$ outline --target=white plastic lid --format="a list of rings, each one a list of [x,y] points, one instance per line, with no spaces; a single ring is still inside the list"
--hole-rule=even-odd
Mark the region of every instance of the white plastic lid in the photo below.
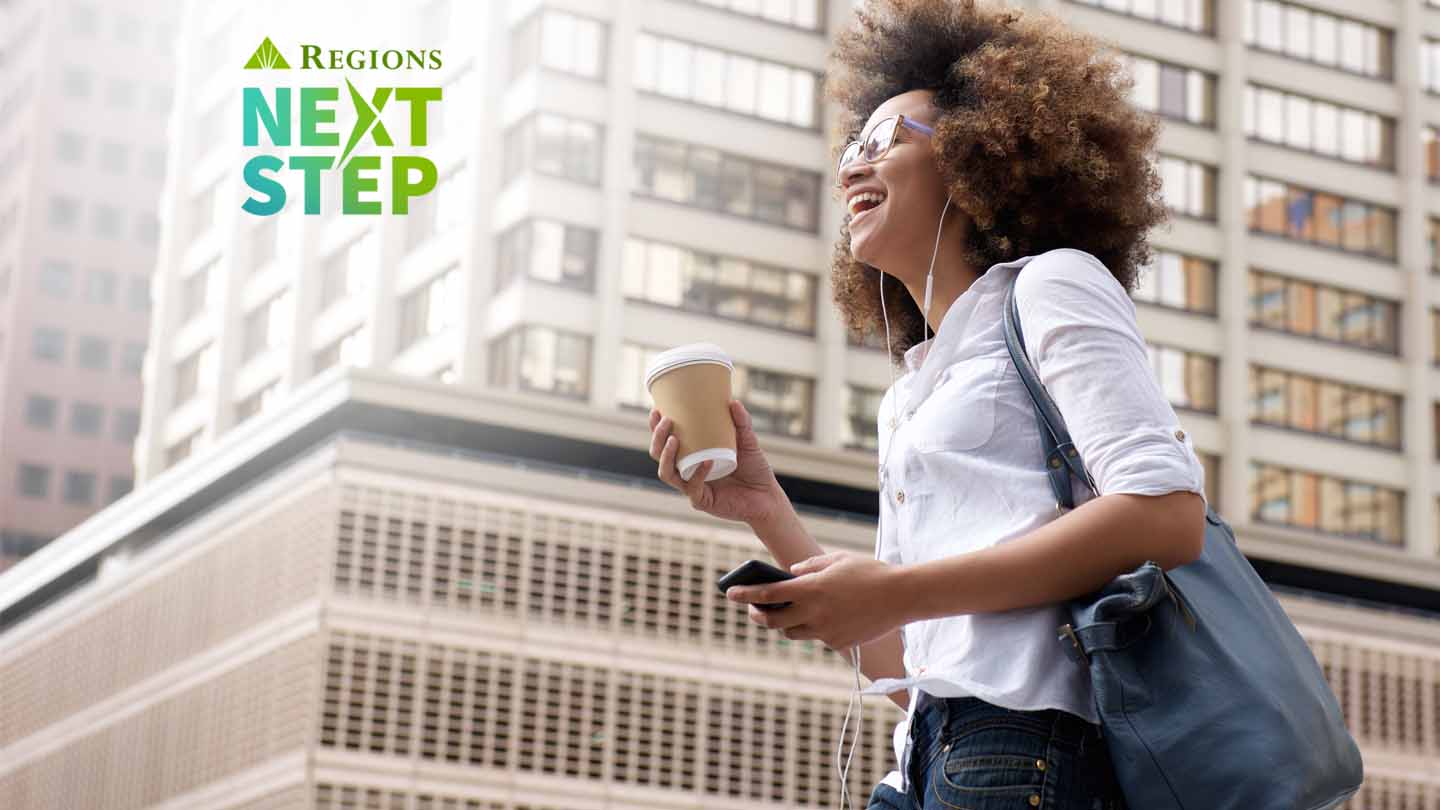
[[[680,346],[661,352],[652,362],[646,372],[645,385],[648,393],[654,380],[662,374],[680,366],[696,363],[714,363],[723,365],[733,370],[733,364],[727,353],[719,346],[713,343],[699,342]]]
[[[737,469],[737,454],[735,450],[728,448],[709,448],[693,452],[680,459],[677,464],[682,480],[689,481],[698,467],[705,461],[715,461],[704,480],[709,481],[729,475]]]

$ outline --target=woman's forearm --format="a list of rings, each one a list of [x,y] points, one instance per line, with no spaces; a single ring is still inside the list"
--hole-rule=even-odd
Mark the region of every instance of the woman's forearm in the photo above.
[[[787,495],[777,486],[777,495],[780,505],[773,514],[765,519],[749,523],[752,530],[770,552],[779,567],[787,571],[796,563],[825,552],[804,527]]]
[[[784,506],[767,520],[751,523],[751,528],[774,557],[779,567],[788,571],[795,563],[826,553],[806,529],[783,491],[780,496]],[[901,631],[898,627],[888,634],[861,646],[861,669],[864,675],[872,681],[884,678],[905,677]],[[888,696],[904,710],[908,702],[908,692],[901,691]],[[853,664],[850,649],[838,650],[848,663]]]
[[[1160,496],[1114,494],[1097,498],[1022,537],[980,550],[899,568],[897,596],[905,601],[904,617],[907,622],[974,613],[990,613],[1057,603],[1096,591],[1116,576],[1152,559],[1166,570],[1188,563],[1198,555],[1204,536],[1204,507],[1199,495],[1188,492],[1174,492]]]

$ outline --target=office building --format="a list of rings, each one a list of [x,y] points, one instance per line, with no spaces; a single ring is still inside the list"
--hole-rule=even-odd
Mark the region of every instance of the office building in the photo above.
[[[166,167],[167,129],[175,82],[176,1],[158,0],[130,3],[13,1],[0,4],[0,571],[130,491],[134,480],[132,449],[140,425],[141,371],[149,321],[150,285],[158,249],[160,193]]]
[[[187,4],[171,176],[134,493],[0,578],[0,680],[15,685],[0,720],[0,804],[281,808],[837,807],[833,748],[854,677],[835,653],[761,632],[713,591],[719,573],[766,550],[742,527],[707,519],[654,479],[640,371],[652,351],[689,340],[717,341],[737,359],[736,392],[755,416],[768,456],[822,547],[871,551],[877,507],[873,417],[889,376],[884,352],[851,342],[832,313],[827,267],[843,211],[830,194],[829,110],[816,97],[831,37],[847,20],[850,2],[551,1],[416,5],[364,40],[358,13],[325,37],[444,48],[446,67],[427,77],[446,87],[433,148],[440,183],[408,216],[243,215],[238,135],[200,123],[238,109],[239,66],[265,35],[293,64],[299,41],[259,13]],[[1134,102],[1166,118],[1158,159],[1175,220],[1134,298],[1159,380],[1205,459],[1210,497],[1312,646],[1364,751],[1368,781],[1350,808],[1440,808],[1440,566],[1436,543],[1436,303],[1429,178],[1440,172],[1429,124],[1440,121],[1440,71],[1428,69],[1440,12],[1417,1],[1210,2],[1036,2],[1124,50],[1137,79]],[[857,804],[889,767],[894,705],[870,699],[851,784]]]

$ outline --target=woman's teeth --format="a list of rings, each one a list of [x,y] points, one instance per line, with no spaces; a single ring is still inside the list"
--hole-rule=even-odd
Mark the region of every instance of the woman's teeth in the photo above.
[[[885,201],[886,195],[868,192],[856,196],[849,201],[849,204],[852,216],[857,216],[865,211],[877,207]],[[874,203],[868,208],[861,208],[865,202]]]

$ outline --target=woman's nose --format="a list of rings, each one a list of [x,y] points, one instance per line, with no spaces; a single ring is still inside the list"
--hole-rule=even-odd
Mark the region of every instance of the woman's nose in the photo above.
[[[847,164],[840,170],[841,185],[848,186],[852,180],[856,176],[873,172],[873,166],[858,155]]]
[[[849,188],[851,184],[864,175],[873,173],[873,168],[861,158],[857,157],[840,170],[838,183],[839,189],[843,192]]]

